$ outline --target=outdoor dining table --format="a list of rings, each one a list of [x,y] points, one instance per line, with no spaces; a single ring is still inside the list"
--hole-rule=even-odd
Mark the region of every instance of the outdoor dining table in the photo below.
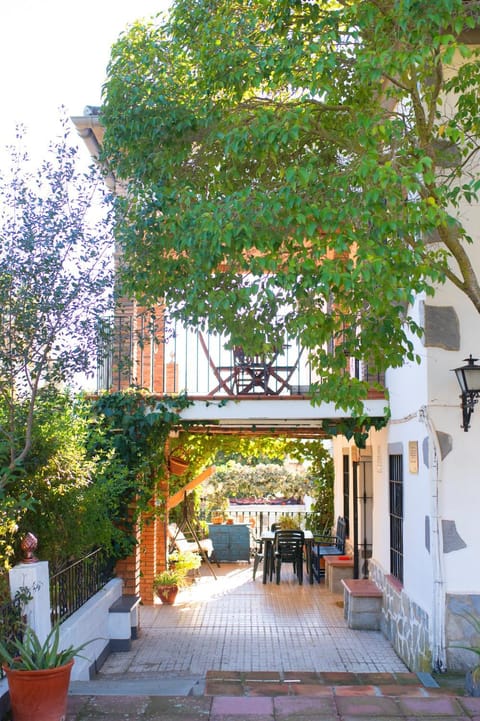
[[[263,577],[263,584],[266,584],[273,572],[273,561],[275,532],[273,531],[264,531],[261,536],[263,542],[264,548]],[[313,584],[313,574],[311,558],[312,557],[313,533],[308,530],[303,530],[304,538],[306,565],[307,573],[310,584]]]

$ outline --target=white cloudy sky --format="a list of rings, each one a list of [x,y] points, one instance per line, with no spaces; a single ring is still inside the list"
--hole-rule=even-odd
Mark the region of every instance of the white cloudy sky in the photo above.
[[[1,92],[0,115],[0,144],[2,148],[13,141],[16,123],[22,123],[27,126],[29,141],[37,148],[45,147],[58,131],[59,106],[66,106],[68,115],[82,115],[85,105],[99,105],[111,45],[128,24],[139,18],[148,17],[167,8],[170,0],[82,0],[75,2],[68,0],[0,0],[0,72]]]

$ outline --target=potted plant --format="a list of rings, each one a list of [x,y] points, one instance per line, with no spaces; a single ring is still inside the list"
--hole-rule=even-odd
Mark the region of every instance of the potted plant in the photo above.
[[[187,584],[187,575],[189,571],[198,569],[201,564],[201,557],[199,553],[188,550],[186,551],[176,551],[170,554],[168,558],[169,564],[169,569],[161,572],[154,579],[153,585],[154,591],[163,603],[170,605],[174,604],[179,589]]]
[[[283,515],[278,519],[278,523],[281,530],[296,530],[300,528],[300,521],[298,517],[296,518],[292,516]]]
[[[184,572],[185,575],[183,581],[180,585],[186,585],[188,574],[190,571],[194,571],[200,568],[202,560],[200,554],[196,552],[188,550],[186,551],[179,551],[177,550],[170,554],[168,558],[169,562],[169,568],[179,572]]]
[[[174,604],[179,589],[184,583],[186,572],[183,570],[171,569],[167,569],[158,574],[154,579],[153,586],[154,591],[163,604],[172,605]]]
[[[467,671],[465,679],[465,691],[468,696],[480,697],[480,664],[476,664],[471,670]],[[462,618],[473,628],[474,632],[477,636],[480,636],[480,619],[468,612],[466,612],[461,614]],[[480,645],[470,644],[453,644],[451,648],[458,648],[470,651],[480,657]]]
[[[60,648],[60,631],[58,623],[52,629],[42,644],[34,631],[28,627],[23,630],[22,637],[14,639],[7,643],[0,642],[0,659],[8,682],[11,707],[14,721],[62,721],[66,718],[67,697],[71,671],[75,657],[90,641],[77,647]]]

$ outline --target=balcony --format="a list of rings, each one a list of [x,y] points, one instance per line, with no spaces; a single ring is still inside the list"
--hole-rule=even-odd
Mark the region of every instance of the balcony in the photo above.
[[[119,391],[136,385],[158,396],[186,394],[194,405],[182,411],[182,419],[190,423],[191,432],[229,433],[262,435],[280,433],[302,437],[326,437],[323,421],[328,420],[330,425],[352,415],[329,402],[310,404],[310,386],[321,379],[315,377],[305,352],[294,339],[287,338],[280,348],[267,355],[249,355],[239,346],[230,349],[228,337],[185,329],[182,325],[168,322],[163,311],[156,317],[150,312],[124,314],[115,317],[103,333],[98,355],[97,390]],[[366,416],[385,417],[384,392],[372,389],[364,406]],[[367,364],[351,361],[346,363],[346,371],[353,377],[382,384],[382,376],[371,376]]]
[[[215,398],[282,396],[302,396],[307,394],[313,379],[310,364],[304,360],[304,354],[298,343],[289,339],[279,349],[268,355],[246,355],[240,345],[229,350],[227,337],[189,330],[177,323],[168,325],[163,315],[159,320],[149,313],[141,313],[134,316],[127,314],[115,316],[107,331],[102,334],[103,340],[99,348],[97,372],[97,390],[120,390],[133,385],[139,386],[157,394],[171,394],[186,393],[190,397]]]

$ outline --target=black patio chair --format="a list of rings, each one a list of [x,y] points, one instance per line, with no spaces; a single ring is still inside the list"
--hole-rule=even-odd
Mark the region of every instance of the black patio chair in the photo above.
[[[293,569],[301,586],[303,582],[303,561],[304,535],[303,531],[297,530],[279,530],[275,532],[274,549],[274,559],[276,578],[276,583],[280,584],[281,569],[282,563],[292,563]]]
[[[253,557],[253,580],[255,580],[257,570],[259,565],[264,559],[264,544],[262,538],[255,535],[253,528],[250,529],[251,546],[251,550]]]

